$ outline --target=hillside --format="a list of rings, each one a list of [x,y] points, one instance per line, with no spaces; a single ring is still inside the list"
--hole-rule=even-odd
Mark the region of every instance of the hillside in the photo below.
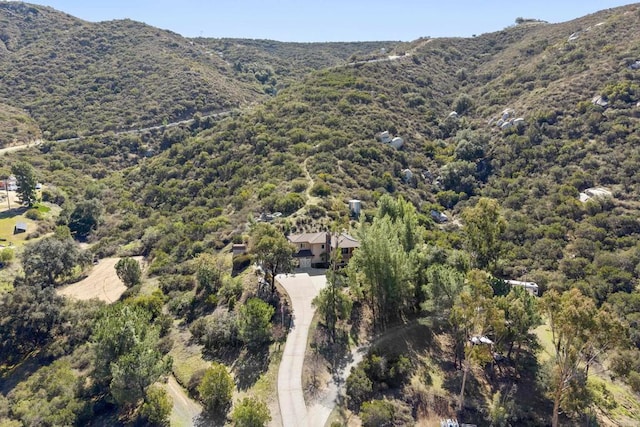
[[[482,424],[548,425],[553,402],[554,310],[562,303],[568,325],[583,313],[595,314],[565,336],[575,336],[595,347],[584,348],[587,368],[571,379],[572,395],[562,401],[562,425],[637,425],[640,382],[640,335],[638,331],[640,256],[640,45],[640,5],[607,10],[566,23],[527,22],[473,38],[421,39],[408,43],[298,44],[245,40],[188,40],[129,21],[89,24],[47,9],[12,4],[7,10],[37,20],[53,15],[60,26],[31,26],[26,18],[3,32],[8,56],[15,50],[35,64],[66,57],[60,68],[73,77],[63,90],[81,94],[61,110],[75,113],[63,118],[40,103],[55,101],[40,84],[30,92],[21,86],[2,86],[7,104],[15,90],[43,131],[67,136],[66,129],[117,129],[140,123],[189,117],[210,105],[189,101],[215,92],[208,77],[222,86],[215,110],[257,101],[227,116],[202,119],[170,128],[123,136],[112,132],[76,141],[44,144],[31,150],[0,157],[0,175],[20,159],[31,163],[46,186],[42,199],[63,208],[58,219],[44,218],[30,240],[55,230],[56,236],[73,235],[91,245],[91,256],[143,256],[147,264],[142,284],[125,292],[123,306],[148,307],[151,324],[169,338],[153,345],[175,357],[172,373],[194,398],[201,398],[197,387],[212,360],[231,366],[241,393],[258,393],[273,406],[273,373],[286,330],[287,296],[258,284],[247,256],[236,257],[232,272],[244,271],[237,280],[228,275],[231,243],[248,243],[253,250],[260,231],[277,243],[269,227],[254,227],[259,214],[281,212],[273,222],[279,230],[292,233],[344,228],[380,251],[393,247],[396,253],[384,259],[382,282],[408,291],[375,307],[364,260],[358,258],[336,282],[353,308],[352,316],[340,319],[338,338],[330,338],[327,322],[320,321],[308,350],[320,373],[335,368],[335,355],[374,336],[372,350],[353,378],[341,421],[389,412],[400,422],[431,424],[439,418],[460,417]],[[126,117],[116,110],[118,102],[131,102],[117,89],[94,114],[77,64],[110,61],[122,66],[140,54],[138,77],[146,82],[171,81],[171,94],[145,93],[146,101],[128,105]],[[261,312],[276,332],[256,345],[249,333],[242,338],[237,323],[252,296],[268,305]],[[42,349],[44,359],[81,353],[90,333],[77,336],[61,326]],[[83,33],[96,48],[95,33],[110,39],[125,31],[134,41],[95,57],[78,40]],[[65,25],[77,32],[67,43],[88,56],[57,53],[37,32],[64,43]],[[511,291],[502,279],[536,281],[542,299]],[[466,407],[456,410],[465,357],[476,365],[469,373]],[[511,331],[514,316],[533,310],[517,345]],[[469,347],[471,332],[496,344],[488,355]],[[160,77],[153,46],[164,43],[162,59],[177,65]],[[193,97],[181,97],[186,69],[196,70],[201,83],[188,87]],[[118,88],[133,84],[129,74],[112,71],[107,80]],[[361,199],[364,211],[359,222],[349,216],[347,201]],[[84,305],[74,322],[88,322],[97,316],[98,308]],[[444,296],[432,290],[441,281],[457,284],[457,291]],[[76,376],[89,375],[97,361],[73,364]],[[108,400],[91,409],[112,416],[118,405]],[[78,214],[94,221],[86,234],[78,235]],[[487,316],[476,331],[460,319]],[[16,417],[21,395],[8,395]],[[470,236],[478,222],[484,227],[474,244]],[[386,133],[403,141],[396,147],[385,141]],[[434,210],[447,214],[446,222],[435,222]],[[608,348],[589,359],[604,341]],[[15,289],[25,289],[19,276]],[[36,353],[27,345],[24,355]],[[96,390],[82,390],[95,398]]]
[[[48,138],[53,139],[113,130],[141,127],[190,118],[197,112],[212,112],[230,109],[259,99],[261,90],[255,85],[240,82],[233,78],[230,67],[216,55],[176,34],[129,20],[94,23],[86,22],[49,8],[18,2],[3,2],[0,6],[0,102],[25,110],[34,118]]]
[[[382,42],[302,43],[282,42],[267,40],[226,39],[196,38],[195,42],[207,47],[233,66],[234,71],[238,77],[252,81],[256,79],[262,84],[267,92],[273,93],[299,80],[311,71],[343,65],[349,62],[388,55],[401,48],[408,43],[386,41]]]

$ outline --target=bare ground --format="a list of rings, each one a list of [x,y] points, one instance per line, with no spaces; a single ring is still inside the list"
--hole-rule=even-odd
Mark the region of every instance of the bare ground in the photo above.
[[[112,303],[118,300],[124,291],[127,289],[117,276],[115,269],[115,265],[120,258],[105,258],[97,264],[86,278],[78,282],[64,287],[58,290],[58,294],[80,300],[86,300],[96,298],[108,303]],[[142,257],[134,257],[135,260],[141,261]]]

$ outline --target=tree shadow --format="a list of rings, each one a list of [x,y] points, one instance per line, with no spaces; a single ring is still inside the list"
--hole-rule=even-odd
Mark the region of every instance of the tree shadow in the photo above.
[[[11,218],[22,215],[29,209],[26,207],[20,207],[18,208],[11,208],[11,209],[0,212],[0,219],[4,219]]]
[[[28,378],[41,368],[50,365],[55,359],[51,357],[43,356],[41,353],[37,352],[32,354],[22,361],[18,361],[15,365],[5,370],[4,368],[0,368],[0,393],[6,395],[17,385]]]
[[[238,390],[244,391],[253,386],[264,372],[268,370],[270,359],[269,346],[265,346],[258,349],[248,349],[240,354],[233,366],[232,370],[234,373]]]

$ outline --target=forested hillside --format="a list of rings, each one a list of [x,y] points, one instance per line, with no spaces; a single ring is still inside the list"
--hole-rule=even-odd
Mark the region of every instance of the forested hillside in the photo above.
[[[45,145],[0,157],[0,175],[18,174],[44,183],[39,202],[0,217],[30,222],[26,236],[5,236],[16,245],[1,252],[7,279],[0,280],[2,328],[0,417],[31,425],[26,406],[48,393],[64,396],[67,410],[42,407],[48,423],[83,423],[93,419],[134,423],[166,415],[165,395],[151,384],[171,375],[218,421],[224,420],[233,399],[249,395],[266,401],[277,423],[274,377],[290,313],[286,295],[273,285],[274,273],[288,271],[291,250],[282,234],[344,229],[362,242],[347,269],[328,275],[329,288],[316,301],[320,320],[308,351],[306,387],[317,388],[319,372],[336,369],[350,344],[368,342],[372,348],[347,382],[347,400],[336,423],[356,416],[364,425],[430,423],[455,416],[482,425],[545,425],[638,424],[640,383],[639,286],[640,264],[640,35],[640,5],[630,5],[559,24],[530,21],[472,38],[420,39],[409,43],[297,44],[235,39],[186,39],[130,21],[89,24],[46,8],[8,2],[0,5],[3,79],[0,101],[9,105],[8,133],[39,134],[21,108],[51,137],[108,131],[88,138]],[[118,275],[128,288],[115,305],[53,298],[50,291],[92,274],[91,258],[144,259],[143,268],[124,260]],[[79,378],[78,388],[37,391],[35,384],[42,375]],[[128,135],[110,131],[196,116],[190,123]],[[539,299],[506,282],[511,279],[538,283]],[[363,214],[355,219],[348,210],[349,199],[362,200]],[[134,345],[115,351],[113,342],[141,333]],[[130,372],[144,372],[133,391],[122,382]],[[247,244],[250,254],[230,257],[233,244]],[[250,261],[261,260],[265,280],[257,280]],[[207,112],[242,106],[224,117],[205,117]],[[42,261],[57,258],[62,251],[70,254],[58,268]],[[272,224],[257,224],[258,216],[277,212]],[[230,390],[227,396],[210,396],[213,390]],[[39,308],[31,314],[24,307],[33,303]]]

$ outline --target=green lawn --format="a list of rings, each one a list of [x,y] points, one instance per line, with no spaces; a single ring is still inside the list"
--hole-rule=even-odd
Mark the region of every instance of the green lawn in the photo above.
[[[10,211],[5,211],[0,213],[0,244],[5,246],[16,245],[23,245],[26,239],[26,236],[37,228],[36,222],[25,217],[26,209],[13,209]],[[27,224],[27,233],[14,234],[14,228],[17,222],[23,222]]]

